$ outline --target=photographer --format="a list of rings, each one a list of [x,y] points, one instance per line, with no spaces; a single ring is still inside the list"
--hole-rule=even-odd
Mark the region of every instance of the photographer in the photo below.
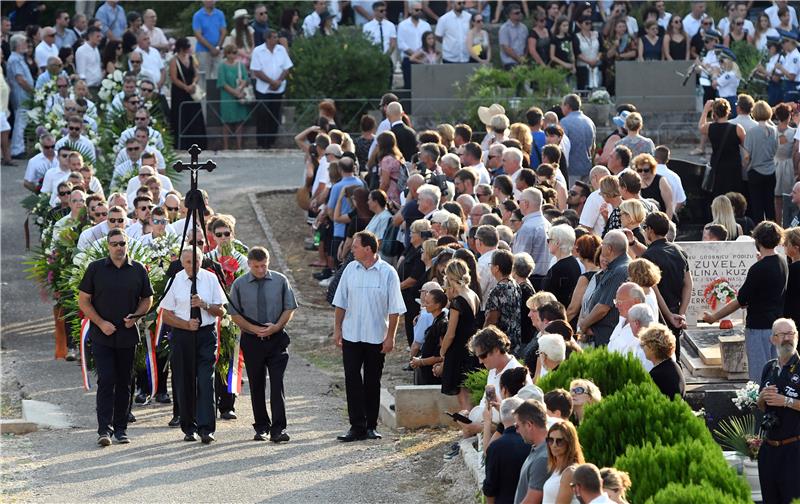
[[[763,368],[757,405],[764,413],[760,429],[765,432],[765,438],[758,455],[759,476],[763,503],[768,504],[787,504],[800,496],[800,483],[797,478],[797,472],[800,465],[800,357],[797,352],[798,334],[796,325],[791,319],[779,318],[773,323],[770,343],[776,347],[778,358],[769,361]]]

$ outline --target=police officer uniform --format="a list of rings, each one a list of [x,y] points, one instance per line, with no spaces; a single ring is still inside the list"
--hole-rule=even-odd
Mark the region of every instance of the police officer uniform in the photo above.
[[[782,368],[776,358],[765,365],[761,378],[761,389],[770,385],[776,386],[778,394],[786,396],[784,406],[767,406],[764,415],[766,421],[762,423],[762,428],[766,430],[765,438],[758,455],[759,476],[763,502],[767,504],[788,504],[795,498],[800,497],[800,423],[800,412],[797,408],[800,403],[800,355],[796,352]],[[771,424],[769,430],[765,424]]]

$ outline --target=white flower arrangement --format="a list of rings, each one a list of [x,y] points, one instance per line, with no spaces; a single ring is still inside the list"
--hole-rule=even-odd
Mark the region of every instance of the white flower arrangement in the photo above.
[[[750,410],[756,405],[759,393],[759,384],[749,380],[743,388],[736,390],[736,397],[732,398],[732,401],[739,410]]]

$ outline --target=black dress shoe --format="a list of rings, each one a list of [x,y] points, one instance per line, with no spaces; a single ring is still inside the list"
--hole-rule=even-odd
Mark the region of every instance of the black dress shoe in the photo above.
[[[253,440],[256,441],[266,441],[268,440],[268,436],[266,432],[257,432],[254,436]]]
[[[197,433],[189,433],[184,436],[184,441],[190,442],[194,441],[198,441],[200,439]]]
[[[167,404],[171,403],[171,399],[169,395],[166,393],[159,393],[161,394],[156,394],[155,399],[157,403]]]
[[[374,429],[368,429],[367,432],[366,437],[369,439],[382,439],[382,435]]]
[[[332,270],[326,268],[321,271],[313,274],[312,276],[317,280],[321,281],[326,279],[332,276],[333,274]]]
[[[227,420],[235,420],[238,418],[235,412],[231,410],[232,411],[221,412],[220,417],[221,418]]]
[[[362,433],[356,432],[351,429],[344,434],[337,436],[337,440],[343,442],[350,442],[362,440],[365,440],[367,437],[366,433]]]
[[[118,444],[127,444],[131,443],[129,438],[125,432],[120,432],[122,433],[115,433],[115,435],[114,436]]]
[[[136,422],[136,418],[130,411],[128,414],[128,423],[134,423]]]
[[[180,425],[180,416],[175,416],[171,417],[173,418],[168,422],[168,426],[171,427],[179,427]]]
[[[291,441],[289,436],[285,431],[281,431],[281,432],[276,434],[276,433],[271,434],[270,441],[274,443],[279,443]]]
[[[213,433],[204,433],[200,436],[203,444],[209,444],[214,441],[215,441],[215,438]]]
[[[144,392],[139,392],[135,397],[134,402],[137,404],[143,404],[147,401],[148,397]]]

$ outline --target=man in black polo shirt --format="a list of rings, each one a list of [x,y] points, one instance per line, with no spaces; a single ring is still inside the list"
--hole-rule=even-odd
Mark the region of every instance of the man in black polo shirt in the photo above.
[[[90,263],[79,286],[79,308],[91,322],[89,334],[98,377],[96,402],[98,425],[98,445],[110,446],[112,433],[119,443],[130,443],[126,433],[131,379],[136,345],[139,341],[139,333],[136,324],[137,318],[147,313],[151,305],[153,292],[146,270],[141,263],[131,260],[127,255],[128,236],[122,229],[112,229],[108,235],[109,257]]]
[[[767,362],[762,372],[760,384],[761,388],[757,402],[758,407],[764,412],[761,428],[767,433],[758,454],[759,476],[763,503],[787,504],[796,498],[800,498],[800,482],[797,477],[797,472],[800,465],[800,357],[797,352],[798,332],[795,324],[791,319],[781,318],[773,323],[770,342],[776,347],[778,358]]]
[[[648,246],[641,257],[649,260],[658,266],[661,271],[661,279],[658,285],[657,293],[660,310],[676,339],[676,359],[680,358],[680,338],[682,331],[686,326],[685,314],[689,304],[693,283],[687,256],[681,247],[666,240],[670,225],[668,216],[662,212],[648,214],[642,226]]]

